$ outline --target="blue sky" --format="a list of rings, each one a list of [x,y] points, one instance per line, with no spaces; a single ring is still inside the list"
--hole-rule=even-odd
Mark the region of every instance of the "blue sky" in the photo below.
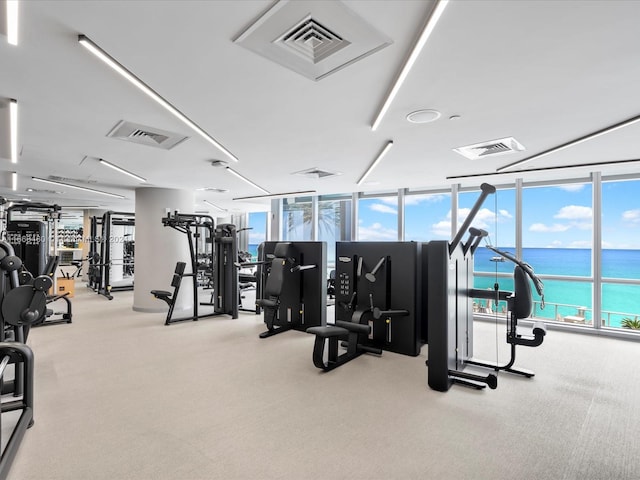
[[[590,184],[569,184],[571,185],[527,188],[523,192],[523,242],[525,247],[548,248],[592,248],[592,189]],[[602,239],[604,248],[640,249],[640,181],[603,182],[603,229]],[[406,196],[405,239],[424,241],[451,238],[451,222],[450,195]],[[513,247],[515,243],[515,190],[500,190],[487,198],[472,225],[489,231],[491,244],[501,247]],[[395,240],[397,236],[397,210],[395,197],[360,200],[359,213],[360,240]],[[459,197],[459,211],[458,226],[462,223],[477,200],[479,192],[462,192]]]
[[[592,248],[592,189],[590,184],[570,184],[568,185],[525,188],[523,192],[523,242],[525,247],[548,248]],[[640,249],[640,181],[618,181],[614,182],[603,182],[602,195],[602,240],[604,248]],[[405,239],[419,241],[446,240],[451,238],[450,194],[434,194],[430,195],[409,195],[405,197]],[[487,230],[492,245],[505,248],[515,246],[515,190],[500,190],[487,198],[472,225]],[[361,199],[359,205],[359,240],[364,241],[397,241],[397,197],[385,197]],[[249,223],[254,228],[250,233],[250,243],[264,242],[266,214],[251,213]],[[458,225],[462,223],[477,200],[479,191],[460,193]]]

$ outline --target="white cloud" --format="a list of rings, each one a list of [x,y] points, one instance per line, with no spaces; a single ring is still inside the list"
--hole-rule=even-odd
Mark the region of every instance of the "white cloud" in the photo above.
[[[569,205],[561,208],[554,216],[554,218],[575,220],[580,219],[592,219],[592,211],[591,207],[573,205]]]
[[[495,213],[491,210],[487,208],[481,208],[476,215],[472,223],[473,227],[484,229],[489,229],[490,226],[495,224],[496,218]],[[458,225],[462,225],[462,224],[469,214],[471,210],[470,208],[461,208],[458,212]],[[450,218],[450,211],[447,216]]]
[[[540,223],[534,223],[529,227],[529,231],[536,232],[563,232],[568,230],[572,227],[570,225],[556,224],[548,226],[544,224]]]
[[[568,185],[562,185],[557,187],[561,189],[568,192],[578,192],[584,189],[585,185],[586,184],[566,184]]]
[[[398,214],[397,209],[395,209],[387,205],[380,203],[375,203],[370,206],[370,209],[377,212],[382,213]]]
[[[384,228],[381,224],[377,222],[368,227],[360,225],[358,229],[358,237],[359,241],[396,241],[398,237],[397,231],[394,229]]]
[[[549,246],[549,248],[557,248],[563,245],[562,241],[558,240],[553,240]]]
[[[633,210],[628,210],[623,212],[622,215],[622,219],[627,222],[634,223],[640,223],[640,209],[635,209]]]
[[[433,234],[440,237],[444,237],[448,239],[451,238],[451,220],[444,220],[432,225],[431,230]]]
[[[499,216],[501,217],[508,218],[512,218],[512,215],[506,210],[503,209],[499,210]]]
[[[430,195],[409,195],[405,196],[405,205],[407,206],[416,205],[422,203],[439,203],[450,198],[448,195],[438,194],[432,194]]]

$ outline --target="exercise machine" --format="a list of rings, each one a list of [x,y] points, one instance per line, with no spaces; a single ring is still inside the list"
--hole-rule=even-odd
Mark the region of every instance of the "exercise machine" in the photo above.
[[[152,290],[151,294],[156,298],[165,301],[169,307],[164,325],[185,321],[220,315],[229,315],[234,319],[238,318],[238,298],[237,239],[235,226],[231,224],[221,224],[215,227],[213,218],[207,215],[178,213],[177,211],[162,219],[162,224],[187,235],[189,249],[191,272],[185,272],[187,262],[178,262],[174,271],[171,284],[173,292],[162,290]],[[193,286],[193,305],[191,315],[179,318],[172,318],[181,283],[184,278],[191,278]],[[199,287],[206,287],[212,282],[213,291],[210,303],[199,302]],[[205,245],[211,244],[209,251],[204,254],[207,258],[204,264],[200,261],[203,257],[200,252],[199,245],[203,240]],[[200,305],[213,306],[213,312],[203,314],[199,310]],[[204,228],[204,236],[199,232]],[[203,275],[203,270],[208,271]]]
[[[370,311],[368,322],[371,327],[371,332],[364,340],[365,345],[406,355],[415,356],[419,355],[422,343],[421,338],[422,299],[420,294],[422,275],[420,259],[421,251],[421,244],[416,242],[336,242],[336,260],[335,315],[336,321],[351,321],[355,312]]]
[[[495,192],[495,186],[484,183],[481,186],[481,194],[451,242],[445,241],[431,241],[423,245],[423,264],[427,302],[423,328],[427,335],[424,340],[428,342],[428,384],[433,390],[446,391],[455,383],[479,389],[488,386],[494,390],[497,386],[497,377],[492,374],[485,376],[463,371],[473,355],[473,312],[470,292],[473,288],[473,255],[486,232],[476,229],[470,229],[467,241],[463,242],[463,238],[487,197]]]
[[[2,421],[2,415],[6,412],[21,411],[17,422],[10,433],[9,438],[0,455],[0,479],[6,479],[26,430],[34,424],[33,410],[34,406],[34,395],[33,391],[34,379],[34,358],[31,349],[23,343],[11,342],[0,342],[0,385],[3,384],[6,368],[9,364],[20,365],[24,373],[24,382],[21,397],[9,402],[3,402],[0,417],[0,428]]]
[[[31,349],[25,344],[30,327],[42,321],[46,314],[47,292],[53,284],[51,277],[47,275],[37,275],[29,285],[19,285],[19,272],[22,266],[22,261],[15,253],[11,244],[5,241],[0,241],[0,390],[2,394],[13,394],[14,400],[3,401],[0,416],[0,427],[3,415],[8,412],[21,412],[11,432],[7,442],[0,441],[0,445],[4,445],[0,457],[0,478],[6,478],[25,433],[34,423],[33,415],[34,399],[34,358]],[[9,364],[14,364],[14,379],[5,380],[6,369]]]
[[[490,246],[486,247],[515,263],[513,279],[514,283],[514,292],[500,291],[497,282],[494,292],[475,289],[471,290],[470,295],[475,298],[498,299],[506,299],[508,312],[507,323],[506,341],[510,346],[510,360],[505,364],[500,365],[496,362],[481,361],[473,358],[467,360],[468,364],[494,369],[496,371],[503,371],[520,375],[530,378],[536,375],[531,370],[517,369],[513,367],[516,360],[516,346],[538,347],[542,344],[546,334],[546,325],[542,322],[534,322],[531,328],[526,329],[518,325],[518,320],[527,318],[531,315],[533,308],[532,292],[530,282],[534,284],[536,290],[541,299],[542,308],[544,308],[544,286],[542,281],[534,272],[533,268],[528,264],[518,259],[509,253]]]
[[[89,252],[89,286],[99,294],[104,296],[111,301],[113,298],[112,292],[131,290],[134,288],[135,213],[106,211],[100,219],[93,217],[91,224],[91,240]]]
[[[45,316],[41,321],[32,325],[34,327],[67,323],[72,323],[72,304],[69,298],[70,292],[59,294],[54,292],[46,296],[46,301],[47,305],[55,304],[58,300],[62,300],[65,304],[66,310],[57,312],[52,309],[47,308]],[[59,256],[50,256],[46,267],[42,275],[50,278],[53,286],[51,291],[55,290],[56,283],[54,280],[54,276],[59,264]],[[34,285],[36,279],[28,270],[22,269],[18,275],[19,285]]]
[[[61,207],[57,205],[51,205],[40,203],[29,203],[27,204],[16,204],[7,208],[6,239],[12,246],[16,255],[22,260],[25,269],[35,275],[39,275],[43,273],[47,264],[50,253],[57,256],[57,233]]]
[[[327,286],[326,273],[326,242],[296,241],[292,242],[263,242],[259,247],[258,277],[259,281],[258,296],[255,304],[264,311],[264,321],[268,330],[260,334],[260,338],[266,338],[290,330],[306,331],[310,327],[326,325],[326,290]]]
[[[488,247],[517,264],[514,270],[514,292],[499,290],[497,283],[494,291],[473,289],[473,256],[481,241],[488,236],[486,231],[470,226],[486,198],[495,192],[495,187],[485,183],[481,185],[481,194],[451,242],[434,241],[424,244],[423,268],[426,273],[427,313],[423,330],[428,334],[424,339],[429,345],[427,365],[428,369],[428,385],[434,390],[447,391],[454,383],[478,389],[488,386],[494,390],[497,386],[496,374],[482,375],[463,370],[468,365],[491,368],[496,371],[505,371],[531,377],[533,372],[513,368],[517,345],[534,347],[541,344],[546,333],[544,323],[536,322],[530,331],[524,333],[518,326],[518,320],[530,316],[533,304],[529,279],[533,280],[538,293],[542,295],[542,283],[530,266],[507,253]],[[504,365],[473,359],[473,298],[484,298],[497,302],[506,301],[510,315],[507,328],[507,341],[511,346],[511,360]],[[468,230],[467,241],[461,241]]]
[[[335,324],[324,327],[310,328],[307,332],[316,335],[313,354],[313,364],[324,371],[329,371],[365,353],[381,355],[383,350],[414,356],[420,354],[421,342],[420,328],[421,324],[422,300],[419,294],[421,283],[420,243],[412,242],[336,242],[335,301]],[[323,361],[328,344],[327,361]],[[339,346],[346,349],[340,354]]]

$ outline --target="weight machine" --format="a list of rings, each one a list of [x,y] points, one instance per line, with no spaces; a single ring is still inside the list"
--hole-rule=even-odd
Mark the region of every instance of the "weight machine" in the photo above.
[[[258,251],[259,257],[257,278],[258,284],[256,307],[264,310],[264,320],[268,330],[260,334],[260,338],[266,338],[290,330],[306,331],[310,327],[326,325],[326,242],[303,241],[299,242],[276,242],[271,241],[260,244]]]
[[[37,275],[30,284],[20,285],[18,272],[22,266],[22,261],[16,256],[12,246],[7,241],[0,241],[0,390],[2,394],[12,394],[16,399],[3,402],[0,417],[0,423],[5,412],[21,411],[20,415],[0,456],[0,478],[6,478],[25,433],[34,423],[33,416],[34,396],[33,392],[34,376],[34,362],[32,350],[25,344],[30,328],[43,320],[46,314],[47,292],[53,284],[51,277],[47,275]],[[5,380],[6,366],[14,364],[14,380]]]
[[[186,234],[189,248],[191,273],[184,273],[186,262],[178,262],[172,278],[173,292],[162,290],[151,290],[153,296],[168,303],[169,309],[164,325],[189,320],[195,321],[201,318],[220,315],[231,315],[234,320],[238,317],[238,274],[236,265],[237,257],[237,241],[235,225],[229,224],[221,224],[216,227],[213,218],[208,215],[176,213],[167,215],[162,221],[164,227],[170,227],[182,233]],[[191,315],[183,318],[172,318],[175,304],[183,277],[191,277],[193,284],[193,307]],[[199,302],[199,286],[209,287],[212,282],[213,290],[210,303]],[[199,313],[199,305],[214,306],[214,312],[205,314]],[[200,243],[204,239],[204,245],[211,244],[209,251],[200,252]],[[204,235],[199,232],[204,230]]]
[[[485,183],[481,184],[481,194],[451,242],[445,241],[431,241],[423,245],[423,268],[426,273],[426,313],[423,331],[427,332],[428,350],[428,385],[433,389],[446,392],[454,382],[479,389],[487,385],[494,390],[497,385],[497,377],[493,374],[482,376],[463,371],[473,354],[473,312],[470,292],[473,287],[473,255],[484,235],[480,230],[472,229],[466,242],[462,242],[463,237],[480,209],[486,198],[496,190],[494,186]]]
[[[539,294],[542,294],[542,282],[534,275],[531,267],[505,252],[489,247],[517,264],[514,273],[515,292],[500,291],[497,284],[494,291],[473,289],[473,256],[482,239],[488,236],[487,232],[470,226],[486,198],[497,191],[494,186],[484,183],[481,187],[481,194],[452,241],[434,241],[424,244],[423,268],[426,273],[427,308],[424,329],[428,334],[425,340],[429,343],[428,360],[428,386],[439,391],[446,391],[455,383],[478,389],[488,386],[494,390],[497,386],[497,377],[493,373],[485,376],[463,371],[467,365],[486,367],[497,371],[502,370],[531,377],[533,372],[511,368],[515,361],[515,349],[517,345],[534,347],[541,344],[547,331],[543,323],[536,321],[531,332],[521,332],[517,325],[519,319],[528,317],[533,311],[529,278],[534,281]],[[473,359],[473,298],[483,298],[498,301],[506,301],[510,312],[507,330],[507,341],[511,346],[511,360],[503,365]],[[469,229],[466,242],[461,241]]]
[[[53,288],[51,294],[47,296],[47,304],[53,303],[61,299],[65,301],[66,311],[58,312],[48,311],[48,317],[36,326],[64,323],[72,323],[72,308],[71,301],[64,295],[57,295],[56,292],[58,284],[56,274],[59,261],[59,239],[63,230],[59,229],[59,223],[61,216],[61,206],[41,203],[14,204],[7,209],[7,225],[6,238],[12,246],[15,253],[22,261],[21,271],[19,277],[20,284],[33,283],[33,276],[46,275],[53,281]],[[34,220],[34,215],[40,216],[41,220]],[[52,315],[62,315],[58,318],[53,318]]]
[[[421,344],[420,328],[421,324],[422,300],[419,294],[421,282],[420,244],[413,242],[336,242],[335,306],[335,324],[324,327],[309,328],[307,332],[316,335],[313,354],[314,365],[325,371],[331,370],[365,353],[381,355],[383,350],[414,356],[419,355]],[[327,361],[324,360],[327,343],[328,348]],[[340,354],[339,346],[347,350]]]
[[[16,204],[7,208],[6,240],[12,245],[16,255],[23,261],[23,267],[34,275],[39,275],[43,273],[47,264],[50,254],[57,255],[58,224],[60,217],[61,206],[39,203],[28,203],[26,204]],[[34,219],[34,214],[40,216],[39,220]]]
[[[134,274],[135,240],[134,236],[135,220],[135,213],[108,211],[103,214],[102,218],[93,217],[91,220],[89,258],[89,286],[98,293],[110,300],[114,299],[111,292],[130,290],[134,289]]]

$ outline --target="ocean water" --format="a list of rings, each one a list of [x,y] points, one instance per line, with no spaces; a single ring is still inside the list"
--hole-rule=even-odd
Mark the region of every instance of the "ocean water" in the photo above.
[[[592,284],[588,282],[549,280],[543,280],[546,306],[544,310],[539,310],[539,303],[536,304],[535,316],[558,320],[566,316],[574,316],[584,311],[584,315],[587,320],[592,320]],[[591,276],[591,249],[582,249],[524,248],[521,259],[531,265],[536,274],[571,276]],[[619,327],[621,319],[627,317],[631,318],[640,317],[640,286],[609,283],[604,283],[602,289],[602,320],[608,326]],[[604,278],[633,279],[640,279],[640,250],[627,250],[605,249],[602,253],[602,272]],[[497,262],[490,260],[498,255],[489,249],[480,247],[476,252],[474,263],[475,271],[511,273],[515,265],[511,261]],[[475,277],[475,288],[493,288],[496,277]],[[513,290],[512,279],[499,278],[499,289],[504,290]],[[534,289],[533,296],[535,301],[541,300]],[[513,254],[514,249],[503,249]]]
[[[535,316],[551,319],[561,319],[566,316],[574,316],[583,311],[586,320],[592,320],[592,284],[588,282],[549,280],[544,280],[544,295],[546,306],[544,310],[540,310],[540,298],[534,290]],[[582,249],[524,248],[522,259],[533,267],[535,274],[587,277],[591,276],[591,249]],[[602,319],[607,326],[619,327],[622,318],[640,318],[640,285],[631,285],[604,283],[602,289]],[[640,250],[628,250],[606,249],[602,251],[602,270],[604,278],[640,279]],[[487,248],[481,247],[475,252],[474,267],[476,272],[501,273],[512,273],[515,264],[511,261],[497,262],[490,260],[498,255]],[[474,288],[493,289],[496,282],[495,276],[483,277],[475,276]],[[499,290],[513,291],[513,283],[511,278],[498,277]],[[249,251],[256,260],[258,244],[249,244]],[[504,248],[508,252],[514,255],[514,249]]]

